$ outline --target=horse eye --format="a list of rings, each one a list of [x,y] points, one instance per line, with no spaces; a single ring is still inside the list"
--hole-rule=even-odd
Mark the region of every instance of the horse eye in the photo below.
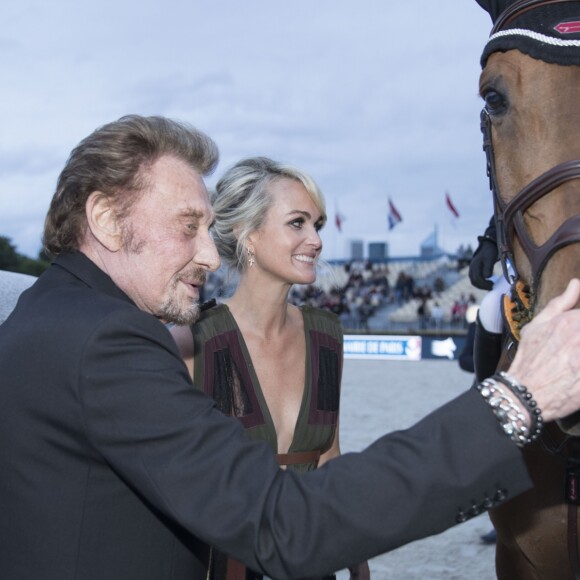
[[[499,114],[505,111],[507,107],[507,102],[501,94],[494,90],[490,90],[483,93],[483,98],[485,103],[485,107],[489,114]]]

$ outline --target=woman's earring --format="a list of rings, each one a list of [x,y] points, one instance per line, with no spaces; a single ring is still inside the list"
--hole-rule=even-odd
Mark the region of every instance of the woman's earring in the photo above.
[[[254,265],[255,261],[255,256],[253,252],[248,248],[247,247],[248,259],[248,267],[250,268]]]

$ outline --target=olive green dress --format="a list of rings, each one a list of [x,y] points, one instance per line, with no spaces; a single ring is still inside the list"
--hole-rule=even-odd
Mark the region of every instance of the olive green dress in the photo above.
[[[235,417],[244,425],[248,437],[267,441],[271,445],[273,453],[277,453],[277,440],[274,425],[243,337],[237,324],[229,309],[224,303],[203,310],[199,320],[191,327],[194,343],[194,384],[215,400],[219,409],[227,415]],[[338,317],[332,313],[304,305],[301,310],[303,316],[306,351],[304,392],[293,438],[288,454],[278,457],[279,463],[297,471],[307,471],[316,467],[319,455],[328,450],[334,439],[338,418],[343,356],[343,333]],[[210,578],[225,578],[225,563],[213,554],[215,561]],[[248,570],[246,578],[257,578],[262,577]]]

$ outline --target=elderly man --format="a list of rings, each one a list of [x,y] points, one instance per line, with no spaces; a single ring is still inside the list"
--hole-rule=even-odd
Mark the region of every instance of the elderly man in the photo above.
[[[47,217],[44,236],[45,247],[57,260],[22,297],[0,331],[0,570],[1,579],[158,580],[205,579],[208,543],[276,579],[322,575],[454,525],[530,487],[520,448],[541,425],[509,387],[494,379],[481,393],[472,388],[407,431],[386,435],[360,454],[346,454],[316,471],[299,476],[279,469],[268,446],[247,440],[239,423],[223,416],[208,398],[194,388],[165,323],[189,324],[196,320],[198,295],[206,274],[218,268],[219,258],[210,236],[213,214],[203,178],[217,163],[214,142],[196,130],[164,118],[128,116],[96,130],[74,149],[59,179]],[[580,295],[580,284],[576,281],[525,330],[509,380],[526,382],[548,421],[580,408],[578,311],[569,311]],[[490,405],[489,392],[501,393],[509,412],[501,414]]]

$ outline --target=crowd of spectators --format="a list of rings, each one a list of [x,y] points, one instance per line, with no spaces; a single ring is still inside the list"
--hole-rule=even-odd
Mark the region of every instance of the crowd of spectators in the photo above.
[[[421,302],[417,308],[417,317],[419,321],[419,325],[421,329],[426,329],[430,328],[440,330],[446,317],[443,309],[435,293],[435,298],[422,298]],[[454,301],[449,312],[449,322],[451,327],[460,328],[467,328],[468,325],[466,315],[469,307],[478,303],[473,293],[466,296],[463,292],[459,298]]]
[[[387,264],[375,264],[368,261],[344,263],[345,282],[339,284],[336,279],[330,283],[327,290],[323,289],[320,285],[297,285],[290,291],[289,301],[297,306],[308,305],[332,311],[339,316],[344,328],[369,330],[369,320],[380,306],[393,299],[393,292],[389,285],[388,276],[389,271]],[[235,280],[228,280],[225,273],[221,269],[208,275],[204,290],[203,300],[217,299],[229,296],[236,282]]]
[[[473,250],[470,244],[464,247],[462,243],[458,249],[456,253],[457,259],[457,265],[458,271],[469,265],[473,256]]]
[[[339,284],[337,280],[331,280],[329,284],[325,284],[326,289],[317,284],[292,287],[289,297],[290,302],[298,306],[307,305],[332,311],[339,316],[344,328],[356,330],[369,330],[369,322],[380,307],[391,304],[400,306],[414,299],[420,301],[417,311],[417,317],[420,328],[440,328],[445,315],[438,299],[440,293],[446,289],[444,280],[440,277],[435,278],[432,284],[416,284],[414,277],[402,269],[396,277],[394,284],[389,283],[389,265],[384,263],[375,263],[368,260],[344,263],[344,276],[339,277],[344,281]],[[208,275],[204,290],[203,300],[228,297],[236,284],[236,280],[228,280],[222,269]],[[475,297],[462,295],[454,304],[448,317],[452,325],[459,327],[465,325],[465,314],[469,305],[475,302]]]
[[[295,286],[290,293],[290,302],[296,305],[306,304],[329,310],[338,315],[345,328],[369,330],[369,320],[380,306],[390,299],[391,291],[388,276],[389,271],[387,264],[373,264],[369,261],[364,262],[351,262],[344,265],[345,273],[347,274],[346,283],[339,286],[333,286],[329,291],[325,291],[319,287],[313,285],[305,286]]]

